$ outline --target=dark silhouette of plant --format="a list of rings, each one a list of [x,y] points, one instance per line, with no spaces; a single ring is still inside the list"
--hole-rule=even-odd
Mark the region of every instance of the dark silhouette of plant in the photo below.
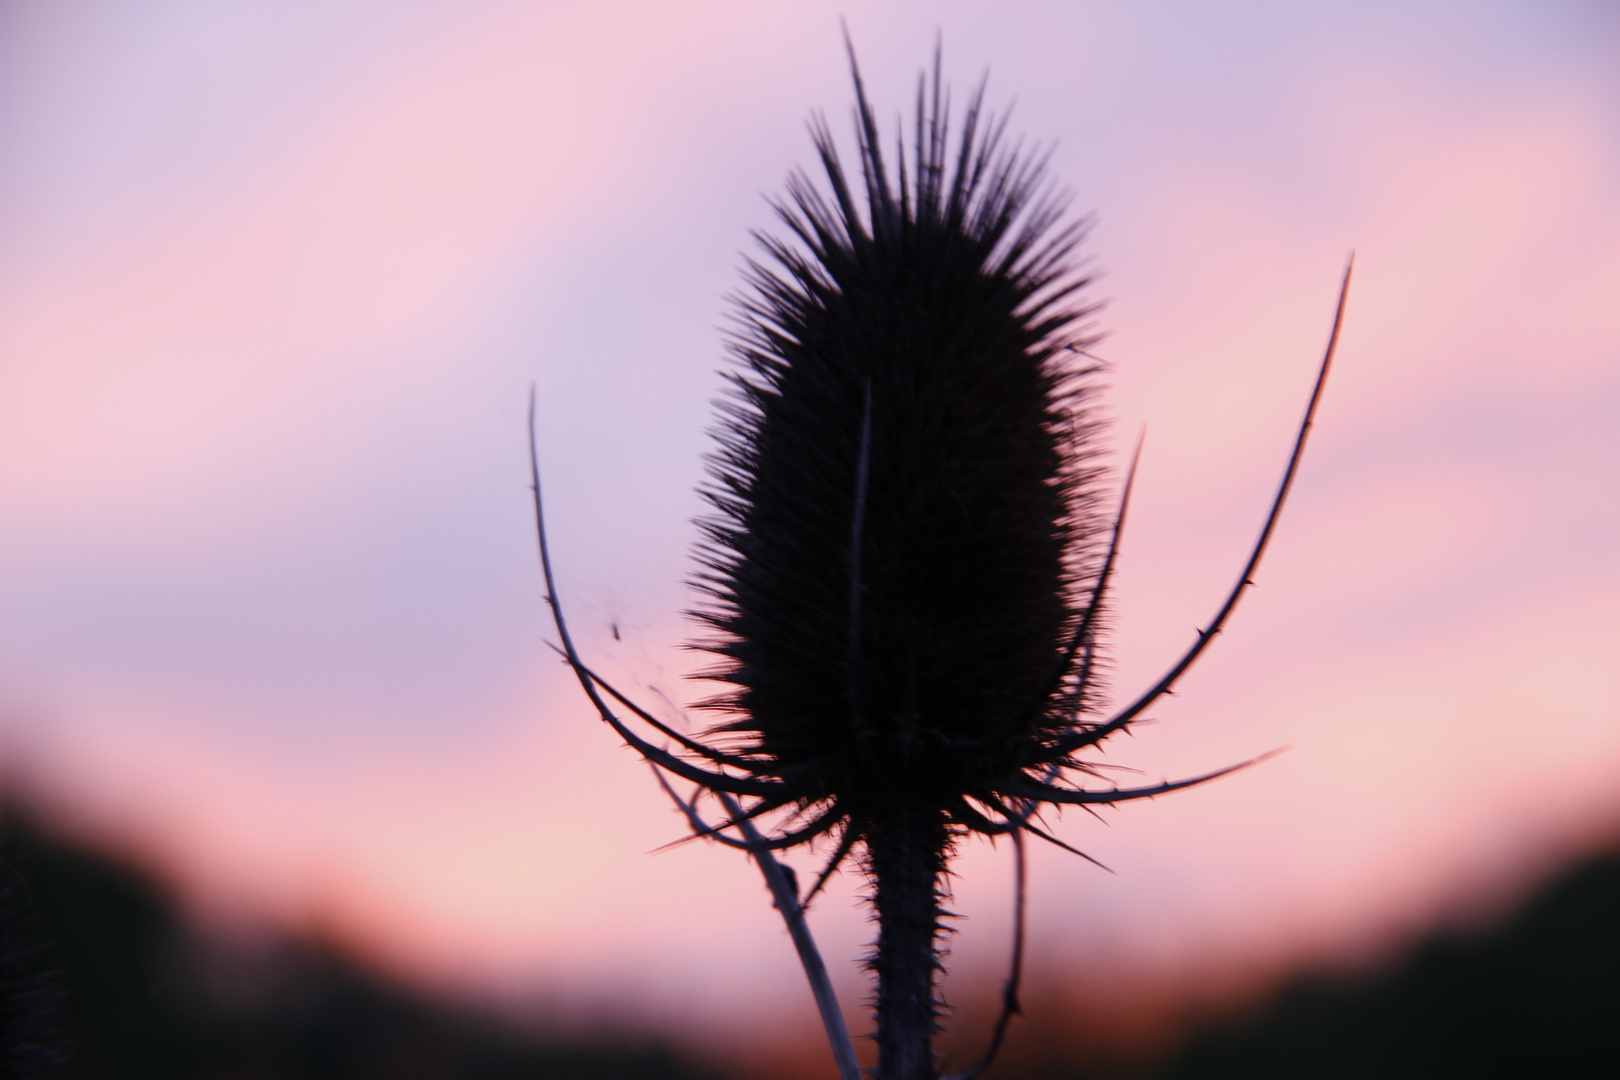
[[[701,740],[652,717],[584,665],[561,617],[541,523],[541,552],[563,654],[605,720],[658,770],[698,785],[690,800],[665,785],[699,835],[749,850],[760,864],[801,951],[846,1080],[856,1075],[853,1055],[803,922],[803,908],[842,863],[857,856],[867,874],[880,931],[872,955],[880,1080],[929,1080],[939,1074],[931,1042],[937,1027],[942,874],[957,842],[970,832],[1013,839],[1020,881],[1013,967],[984,1068],[1018,1008],[1024,833],[1075,851],[1033,820],[1039,806],[1108,804],[1165,794],[1244,767],[1139,788],[1075,788],[1065,778],[1100,776],[1104,767],[1081,755],[1130,725],[1176,682],[1224,625],[1257,564],[1291,483],[1332,354],[1331,343],[1281,487],[1251,560],[1211,626],[1157,684],[1110,718],[1098,714],[1097,642],[1135,463],[1112,521],[1100,508],[1100,424],[1093,409],[1100,369],[1075,254],[1089,223],[1064,220],[1064,201],[1045,183],[1045,159],[1007,143],[1004,122],[982,111],[983,85],[973,94],[954,143],[937,51],[932,78],[919,82],[912,147],[897,141],[891,168],[852,53],[861,184],[847,177],[824,120],[810,126],[829,192],[795,171],[776,210],[792,239],[756,234],[768,259],[749,262],[730,377],[704,494],[713,507],[699,552],[707,638],[698,645],[721,659],[705,676],[726,688],[702,705],[721,719]],[[833,850],[803,899],[771,853],[826,837]],[[637,734],[616,715],[611,700],[680,748],[676,753]],[[717,796],[727,817],[710,826],[697,815],[702,794]],[[768,836],[754,822],[783,814]]]

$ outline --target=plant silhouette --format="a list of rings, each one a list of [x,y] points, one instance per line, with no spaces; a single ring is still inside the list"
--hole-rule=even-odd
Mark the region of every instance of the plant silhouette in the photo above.
[[[704,676],[724,688],[701,706],[720,718],[700,739],[653,717],[587,667],[575,648],[558,602],[540,516],[541,557],[564,656],[605,721],[648,760],[699,835],[748,850],[759,863],[801,950],[845,1080],[859,1074],[802,911],[838,866],[857,858],[868,877],[879,929],[872,955],[879,1080],[931,1080],[940,1073],[931,1042],[938,1027],[942,874],[964,835],[1009,836],[1015,845],[1019,882],[1013,970],[982,1070],[998,1049],[1016,1007],[1022,944],[1023,837],[1027,834],[1075,851],[1034,820],[1040,806],[1109,804],[1159,795],[1221,776],[1252,761],[1185,780],[1132,788],[1074,786],[1103,770],[1084,753],[1132,724],[1184,674],[1222,627],[1249,583],[1291,484],[1333,354],[1330,344],[1286,473],[1251,559],[1213,622],[1162,679],[1111,717],[1099,713],[1097,646],[1134,470],[1112,515],[1103,510],[1097,362],[1077,250],[1089,223],[1067,218],[1039,155],[1022,152],[973,93],[954,139],[937,49],[932,74],[919,80],[911,145],[898,138],[888,157],[851,48],[859,177],[852,183],[823,118],[810,124],[826,187],[795,171],[775,209],[789,239],[757,233],[765,259],[748,261],[729,377],[704,493],[714,512],[700,521],[701,647],[719,660]],[[804,895],[770,853],[824,839],[831,853]],[[663,747],[636,733],[614,710],[622,708],[667,741]],[[705,823],[696,804],[707,793],[720,801],[724,819]],[[697,785],[684,799],[661,774]]]

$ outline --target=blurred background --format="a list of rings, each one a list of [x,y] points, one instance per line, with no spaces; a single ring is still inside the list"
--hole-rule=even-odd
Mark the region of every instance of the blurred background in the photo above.
[[[1035,852],[1030,913],[1033,968],[1006,1075],[1146,1074],[1286,1039],[1323,1046],[1402,1015],[1523,959],[1542,981],[1503,977],[1566,1019],[1540,988],[1586,986],[1547,957],[1596,964],[1614,885],[1603,854],[1620,844],[1620,174],[1620,15],[1604,3],[1124,4],[643,4],[0,1],[0,764],[13,856],[66,983],[69,1028],[105,1073],[144,1054],[119,1041],[159,1007],[281,1046],[291,1017],[367,1017],[531,1076],[832,1075],[802,976],[755,872],[731,852],[693,843],[650,855],[684,830],[642,765],[595,717],[550,651],[528,499],[524,416],[532,384],[560,589],[590,660],[673,718],[706,691],[690,681],[691,525],[738,271],[791,167],[813,161],[804,122],[818,108],[847,143],[851,89],[838,18],[846,17],[879,117],[898,125],[939,36],[958,108],[979,79],[1088,214],[1118,451],[1148,432],[1119,578],[1110,659],[1116,698],[1153,681],[1210,618],[1253,542],[1306,400],[1349,250],[1357,270],[1338,364],[1297,486],[1258,581],[1219,642],[1145,728],[1106,757],[1156,781],[1291,747],[1261,767],[1175,797],[1053,823],[1113,875],[1057,850]],[[973,842],[955,863],[948,1047],[967,1060],[992,1016],[1008,943],[1010,852]],[[228,1055],[143,1076],[476,1076],[467,1059],[381,1050],[247,1065]],[[865,1031],[861,881],[843,874],[812,915],[856,1031]],[[124,927],[125,976],[80,974],[118,951],[82,936]],[[1563,953],[1536,933],[1589,926]]]

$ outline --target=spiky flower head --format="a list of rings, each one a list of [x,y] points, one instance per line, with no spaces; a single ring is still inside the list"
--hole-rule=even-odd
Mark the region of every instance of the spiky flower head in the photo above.
[[[1047,764],[1046,744],[1073,729],[1083,694],[1074,681],[1080,593],[1096,572],[1095,457],[1099,426],[1090,407],[1098,367],[1082,351],[1091,343],[1075,253],[1085,230],[1045,183],[1044,159],[1007,143],[1004,124],[982,110],[983,86],[973,95],[954,139],[936,57],[932,81],[919,83],[911,148],[898,138],[890,160],[856,72],[859,182],[851,183],[823,120],[810,124],[827,189],[797,171],[775,208],[791,237],[756,234],[768,258],[751,262],[732,347],[736,360],[711,462],[701,584],[713,601],[699,616],[718,633],[701,644],[725,660],[707,675],[730,686],[707,706],[722,711],[732,759],[821,809],[811,833],[841,823],[858,835],[880,808],[902,803],[972,828],[985,820],[971,804],[994,804],[1016,774]]]

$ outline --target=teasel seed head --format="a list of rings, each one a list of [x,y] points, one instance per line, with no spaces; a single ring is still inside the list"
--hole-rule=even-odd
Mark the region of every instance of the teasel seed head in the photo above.
[[[750,262],[731,347],[735,361],[710,463],[700,585],[711,600],[698,615],[715,633],[700,645],[724,659],[705,675],[729,687],[705,706],[726,716],[717,730],[757,774],[787,781],[811,802],[834,800],[858,832],[880,807],[900,804],[952,813],[968,797],[991,797],[1058,732],[1072,730],[1079,701],[1065,689],[1082,594],[1096,573],[1097,540],[1108,531],[1095,506],[1101,426],[1093,405],[1100,368],[1084,351],[1094,342],[1077,250],[1089,223],[1064,216],[1065,200],[1045,183],[1045,158],[1007,143],[1004,122],[983,112],[981,83],[954,138],[936,59],[932,81],[919,81],[912,147],[898,141],[889,159],[856,69],[859,184],[850,183],[824,120],[810,125],[829,191],[798,171],[775,208],[790,238],[756,234],[767,258]]]

